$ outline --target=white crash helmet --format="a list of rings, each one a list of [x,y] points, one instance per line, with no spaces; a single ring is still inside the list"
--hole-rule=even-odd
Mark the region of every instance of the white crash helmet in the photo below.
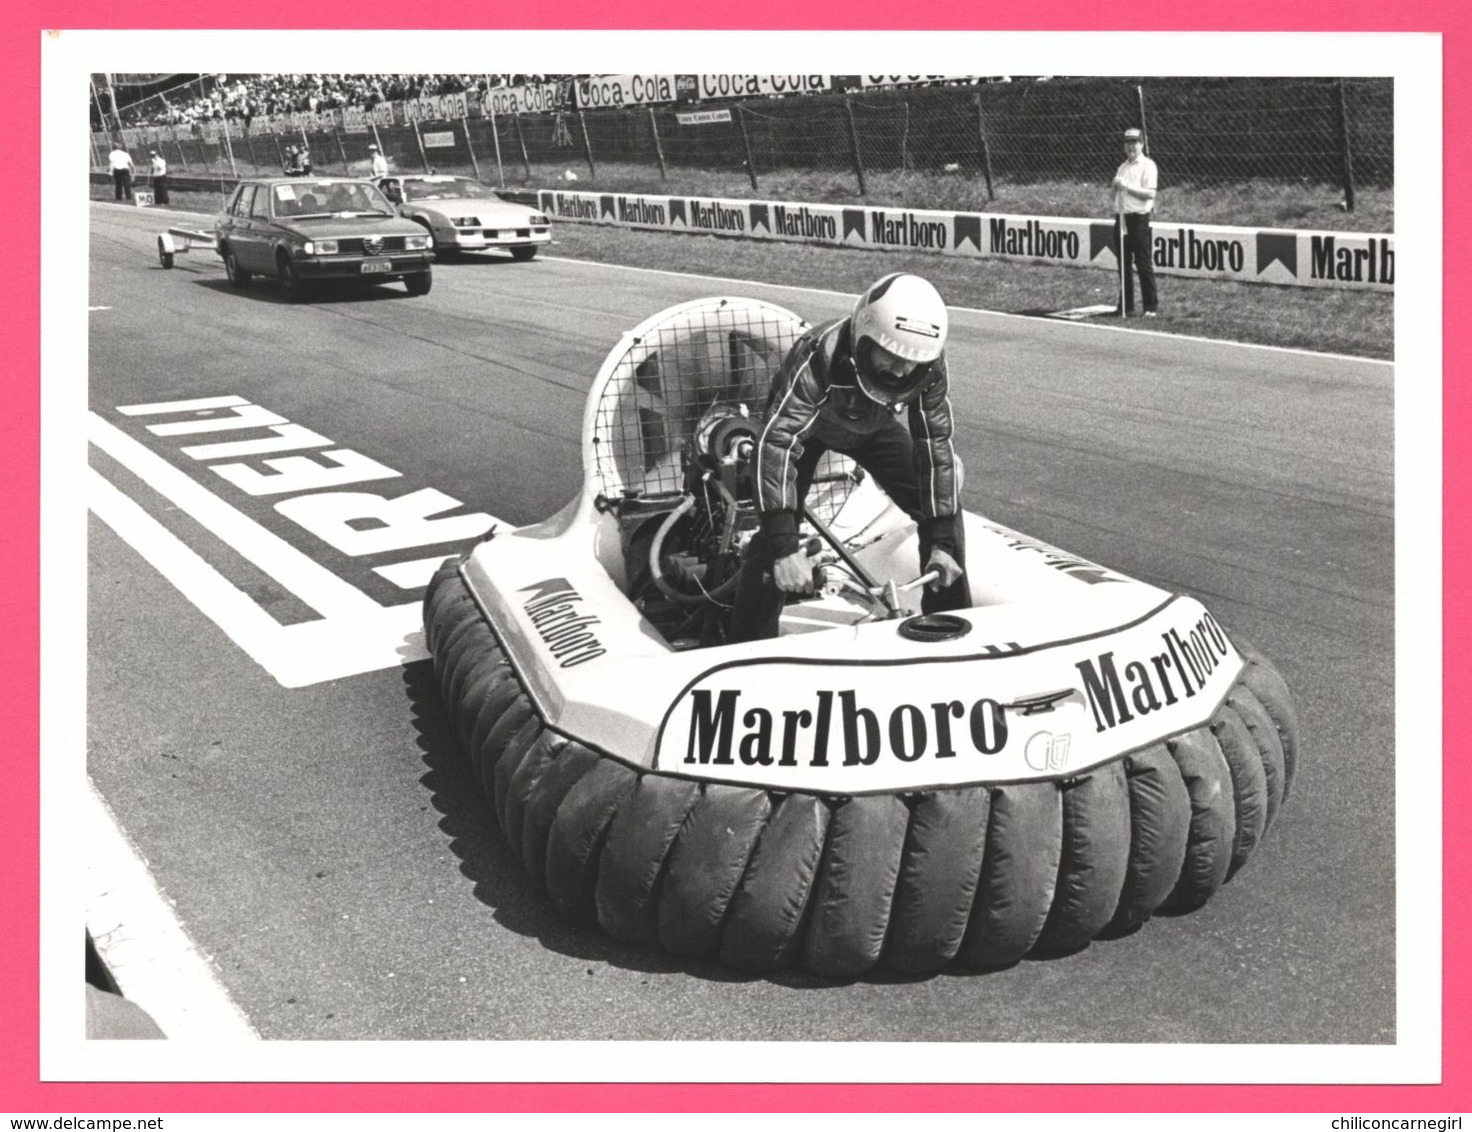
[[[894,410],[917,398],[929,374],[929,364],[937,360],[944,350],[948,331],[948,311],[938,291],[927,280],[911,274],[895,273],[880,279],[859,296],[851,318],[852,352],[860,388],[871,399]]]

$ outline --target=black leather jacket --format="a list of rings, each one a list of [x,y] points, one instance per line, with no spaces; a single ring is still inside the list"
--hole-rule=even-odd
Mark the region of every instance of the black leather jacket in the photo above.
[[[798,550],[797,530],[802,501],[796,497],[797,463],[809,437],[832,449],[847,450],[894,423],[894,413],[867,397],[858,386],[850,345],[849,319],[845,317],[814,327],[793,345],[772,383],[764,427],[759,438],[756,472],[756,500],[764,532],[777,559]],[[954,553],[954,524],[959,508],[945,353],[928,367],[920,397],[909,405],[909,422],[920,486],[921,522],[928,523],[935,545]]]

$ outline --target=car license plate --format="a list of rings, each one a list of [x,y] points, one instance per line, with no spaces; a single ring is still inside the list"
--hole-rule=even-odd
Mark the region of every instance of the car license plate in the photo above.
[[[392,262],[388,260],[369,260],[362,262],[360,269],[362,273],[387,273],[392,271]]]

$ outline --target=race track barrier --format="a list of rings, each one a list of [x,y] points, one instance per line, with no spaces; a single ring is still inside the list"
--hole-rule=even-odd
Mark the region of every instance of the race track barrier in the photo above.
[[[559,220],[663,231],[980,258],[991,258],[1118,270],[1113,221],[879,207],[630,194],[541,190],[517,195]],[[1155,270],[1166,275],[1282,285],[1392,291],[1394,283],[1394,235],[1265,229],[1155,221],[1151,227]]]

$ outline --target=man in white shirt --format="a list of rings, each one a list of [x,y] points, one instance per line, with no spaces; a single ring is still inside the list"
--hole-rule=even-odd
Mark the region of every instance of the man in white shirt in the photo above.
[[[1125,131],[1124,141],[1127,158],[1118,168],[1113,181],[1115,213],[1123,216],[1124,230],[1121,251],[1124,275],[1123,290],[1124,312],[1127,317],[1134,312],[1133,269],[1138,270],[1144,313],[1147,318],[1157,317],[1158,302],[1152,257],[1150,221],[1157,195],[1158,173],[1155,162],[1143,154],[1142,130],[1132,128]]]
[[[118,141],[109,154],[109,166],[115,187],[115,201],[132,200],[132,177],[134,169],[134,162],[127,150]]]
[[[383,177],[388,175],[388,163],[376,144],[370,144],[369,149],[371,161],[371,175],[375,178]]]
[[[154,193],[155,205],[165,205],[169,204],[167,167],[167,162],[156,149],[150,151],[151,180]]]

